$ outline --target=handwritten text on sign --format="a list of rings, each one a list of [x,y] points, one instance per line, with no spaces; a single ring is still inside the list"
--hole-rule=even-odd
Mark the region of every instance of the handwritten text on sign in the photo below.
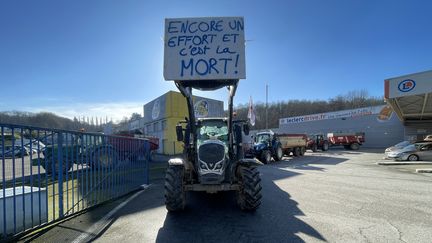
[[[245,51],[244,28],[244,22],[242,17],[208,17],[204,18],[191,18],[165,19],[164,62],[164,76],[165,80],[210,80],[233,79],[245,79]]]

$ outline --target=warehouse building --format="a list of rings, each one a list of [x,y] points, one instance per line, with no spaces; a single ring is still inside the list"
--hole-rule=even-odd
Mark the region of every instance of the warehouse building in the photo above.
[[[144,116],[140,123],[134,125],[141,127],[145,135],[159,137],[159,148],[158,153],[169,154],[169,155],[181,153],[183,150],[182,143],[177,141],[176,138],[175,126],[180,120],[184,120],[188,115],[186,100],[180,92],[170,91],[144,105]],[[224,106],[223,101],[194,96],[194,107],[196,117],[220,117],[224,115]]]
[[[363,146],[372,148],[374,147],[378,148],[387,147],[396,144],[404,139],[404,127],[403,125],[390,107],[386,105],[376,106],[332,112],[285,118],[280,119],[278,133],[285,133],[325,134],[334,132],[347,133],[365,132],[366,141]]]

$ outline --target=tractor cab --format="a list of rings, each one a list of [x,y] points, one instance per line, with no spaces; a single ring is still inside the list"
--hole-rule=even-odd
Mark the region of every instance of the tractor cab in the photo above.
[[[268,146],[272,145],[277,139],[276,135],[271,131],[267,131],[265,132],[261,132],[256,134],[255,139],[255,147],[259,147]]]

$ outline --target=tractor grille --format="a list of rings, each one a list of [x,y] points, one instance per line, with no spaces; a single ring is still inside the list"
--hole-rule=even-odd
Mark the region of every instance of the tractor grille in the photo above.
[[[224,159],[225,155],[225,149],[223,145],[214,143],[207,143],[209,144],[204,144],[199,147],[199,152],[198,156],[201,161],[206,163],[207,164],[213,164],[220,161]]]

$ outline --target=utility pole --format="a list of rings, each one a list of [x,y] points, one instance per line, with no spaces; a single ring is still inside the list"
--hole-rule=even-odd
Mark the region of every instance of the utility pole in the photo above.
[[[266,98],[265,113],[265,128],[268,129],[268,84],[266,84]]]

